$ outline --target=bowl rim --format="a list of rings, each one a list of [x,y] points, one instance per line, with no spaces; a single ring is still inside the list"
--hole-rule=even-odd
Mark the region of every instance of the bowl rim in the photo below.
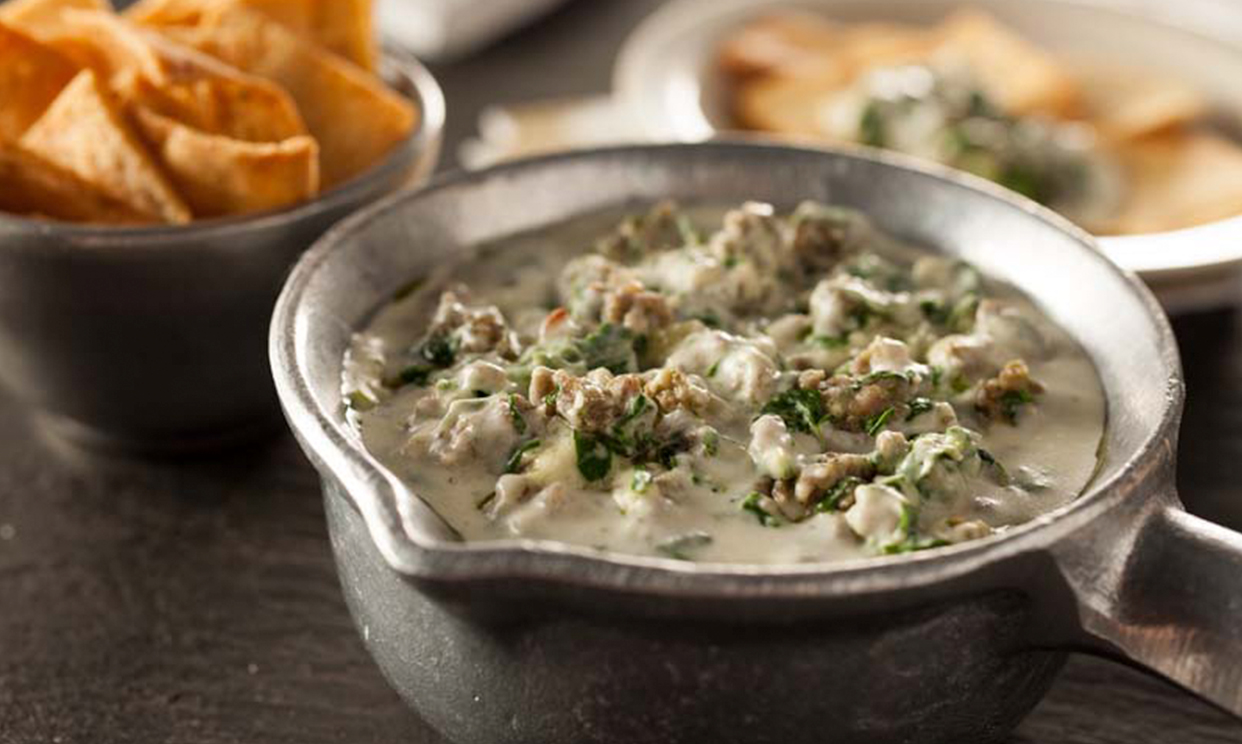
[[[438,148],[445,126],[446,108],[443,91],[429,69],[410,53],[389,47],[384,49],[381,61],[386,73],[399,80],[396,86],[390,86],[409,98],[418,110],[416,125],[383,158],[352,178],[316,195],[311,199],[285,207],[246,214],[197,219],[185,224],[104,225],[42,219],[0,212],[0,234],[63,238],[65,242],[41,242],[36,249],[41,251],[121,248],[127,252],[148,248],[165,249],[169,241],[217,241],[254,230],[274,229],[338,209],[355,202],[377,183],[387,181],[406,167],[409,160],[422,152]],[[20,245],[20,241],[0,240],[0,249]]]
[[[535,156],[478,170],[445,173],[415,190],[393,195],[364,208],[331,229],[297,262],[278,300],[270,328],[269,353],[277,393],[291,429],[327,487],[332,482],[365,520],[372,540],[391,568],[411,579],[453,583],[494,580],[542,581],[617,592],[719,598],[765,597],[791,599],[880,593],[955,579],[1018,556],[1044,551],[1123,501],[1171,458],[1184,395],[1178,349],[1167,317],[1146,285],[1093,249],[1093,237],[1056,213],[983,179],[897,153],[864,147],[802,148],[769,143],[714,141],[705,143],[674,143],[613,146]],[[1074,239],[1103,269],[1119,276],[1141,305],[1158,341],[1156,353],[1171,374],[1165,381],[1164,407],[1159,422],[1107,480],[1091,482],[1087,491],[1069,503],[999,535],[899,557],[873,557],[826,563],[784,564],[701,563],[609,552],[547,540],[523,539],[446,543],[415,522],[420,518],[441,519],[333,420],[317,403],[301,361],[303,347],[301,330],[310,330],[307,288],[330,256],[366,225],[434,192],[465,187],[521,171],[552,167],[561,162],[633,155],[650,156],[681,149],[727,152],[736,148],[776,150],[873,162],[914,171],[986,194],[1049,224]]]
[[[1184,282],[1242,270],[1242,248],[1228,248],[1242,245],[1242,214],[1198,225],[1142,234],[1094,236],[1099,249],[1124,268],[1135,272],[1145,279],[1166,282]],[[662,47],[666,41],[700,25],[705,9],[742,19],[780,8],[821,4],[828,10],[832,0],[684,0],[673,0],[648,14],[627,36],[617,56],[613,72],[613,87],[623,105],[636,111],[652,101],[653,88],[645,71],[651,68],[652,50]],[[1176,11],[1159,4],[1144,4],[1135,0],[1036,0],[1042,4],[1077,8],[1129,18],[1171,32],[1191,36],[1237,51],[1242,67],[1242,44],[1205,17],[1214,12],[1201,0],[1189,0],[1189,4],[1203,9],[1196,16],[1179,4]],[[733,136],[734,130],[717,128],[709,119],[696,96],[685,96],[685,110],[692,108],[704,131],[693,134],[670,123],[668,110],[658,111],[664,123],[646,126],[648,135],[693,142],[723,134]],[[706,64],[700,64],[700,80],[708,74]],[[1242,34],[1242,23],[1235,24],[1236,30]]]

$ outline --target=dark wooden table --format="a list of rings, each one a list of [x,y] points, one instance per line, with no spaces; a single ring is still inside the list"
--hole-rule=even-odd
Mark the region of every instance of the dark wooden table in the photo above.
[[[128,460],[81,453],[42,438],[11,400],[0,392],[0,744],[145,742],[346,744],[439,741],[386,686],[354,633],[334,575],[315,476],[289,436],[225,456],[178,461]],[[624,33],[656,3],[645,0],[580,0],[475,59],[438,70],[450,105],[447,162],[485,103],[606,90],[612,57]],[[1163,682],[1107,662],[1082,658],[1072,660],[1049,696],[1015,734],[1013,742],[1050,744],[1242,742],[1242,723]],[[1180,318],[1176,325],[1189,373],[1190,400],[1183,436],[1180,485],[1192,511],[1242,529],[1242,498],[1233,469],[1242,457],[1242,323],[1232,311]]]

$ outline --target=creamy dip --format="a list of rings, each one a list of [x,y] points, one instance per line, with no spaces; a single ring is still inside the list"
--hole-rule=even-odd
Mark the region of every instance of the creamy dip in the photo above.
[[[619,552],[700,561],[763,563],[827,561],[922,550],[1000,532],[1071,501],[1093,477],[1106,414],[1096,371],[1080,348],[1013,289],[985,279],[967,263],[907,247],[877,231],[857,212],[808,202],[785,216],[765,204],[749,203],[735,209],[683,211],[668,203],[620,221],[592,217],[481,249],[475,259],[412,283],[354,341],[345,361],[343,386],[348,418],[370,451],[440,513],[467,541],[539,537]]]

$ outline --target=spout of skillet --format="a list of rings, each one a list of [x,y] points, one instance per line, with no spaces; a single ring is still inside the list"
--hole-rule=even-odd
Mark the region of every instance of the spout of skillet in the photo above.
[[[273,320],[270,349],[277,388],[290,425],[322,477],[332,543],[347,601],[371,652],[397,691],[451,741],[580,742],[774,741],[929,742],[989,741],[1004,735],[1040,699],[1065,656],[1054,644],[1082,640],[1081,603],[1062,546],[1075,544],[1096,523],[1134,501],[1152,502],[1172,449],[1181,402],[1181,374],[1170,330],[1149,292],[1095,251],[1088,236],[1043,209],[975,179],[886,154],[722,143],[617,148],[546,157],[446,178],[362,212],[333,230],[303,258],[288,281]],[[962,256],[992,275],[1020,286],[1092,356],[1106,391],[1109,419],[1101,471],[1087,494],[1070,506],[995,538],[900,559],[782,567],[699,564],[617,555],[545,542],[460,543],[435,513],[369,456],[343,418],[340,365],[351,335],[410,277],[444,261],[468,259],[471,247],[594,212],[670,199],[693,204],[761,200],[787,207],[809,198],[859,209],[899,238]]]

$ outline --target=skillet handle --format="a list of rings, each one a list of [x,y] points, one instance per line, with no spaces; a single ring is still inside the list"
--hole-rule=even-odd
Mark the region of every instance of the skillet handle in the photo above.
[[[1140,533],[1119,576],[1109,576],[1107,566],[1073,580],[1080,607],[1080,620],[1093,651],[1125,657],[1164,676],[1229,711],[1242,717],[1242,535],[1187,513],[1180,506],[1169,505],[1153,514]]]

